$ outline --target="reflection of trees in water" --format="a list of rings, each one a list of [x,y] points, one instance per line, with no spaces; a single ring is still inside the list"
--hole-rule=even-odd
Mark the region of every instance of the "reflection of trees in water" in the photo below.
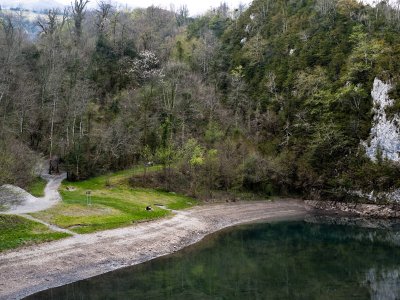
[[[324,215],[311,215],[305,218],[305,223],[315,224],[336,225],[353,227],[354,230],[344,231],[346,232],[338,231],[331,232],[328,234],[339,241],[354,240],[362,242],[379,243],[383,243],[392,246],[400,246],[400,224],[398,220],[384,219],[377,219],[358,217],[348,217]]]
[[[354,239],[360,241],[364,241],[366,240],[371,242],[372,243],[377,243],[386,244],[390,246],[400,246],[400,232],[394,231],[375,231],[371,232],[365,233],[360,233],[354,236]]]
[[[137,266],[110,273],[66,286],[42,292],[29,299],[85,299],[89,298],[160,299],[292,299],[400,299],[400,248],[395,242],[398,238],[398,232],[393,230],[370,229],[353,226],[342,226],[326,224],[313,224],[301,222],[279,222],[271,224],[259,224],[233,228],[217,234],[186,250]]]
[[[371,297],[372,300],[393,300],[400,299],[400,269],[388,270],[384,270],[378,271],[374,268],[372,268],[366,273],[366,277],[365,284],[370,287]]]

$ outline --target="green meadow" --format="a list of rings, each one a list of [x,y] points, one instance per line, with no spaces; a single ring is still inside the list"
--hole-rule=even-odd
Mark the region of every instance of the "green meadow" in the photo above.
[[[32,214],[34,217],[78,233],[88,233],[96,231],[115,228],[123,226],[127,226],[137,222],[164,217],[172,213],[167,210],[159,207],[159,205],[164,206],[169,209],[183,209],[194,205],[198,202],[195,199],[173,193],[143,188],[133,188],[129,186],[129,177],[140,174],[144,172],[144,168],[134,168],[127,170],[100,176],[79,182],[72,182],[64,181],[60,187],[60,191],[63,201],[59,204],[47,210]],[[148,168],[147,172],[155,172],[161,169],[158,165]],[[148,205],[152,207],[151,211],[145,210]]]

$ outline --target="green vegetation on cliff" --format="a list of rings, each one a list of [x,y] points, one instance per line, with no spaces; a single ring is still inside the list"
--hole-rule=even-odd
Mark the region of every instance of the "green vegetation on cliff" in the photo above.
[[[261,159],[256,167],[269,169],[264,179],[281,191],[290,191],[314,198],[327,198],[351,200],[344,190],[385,191],[400,187],[400,174],[398,165],[383,160],[373,163],[365,155],[365,150],[360,142],[368,140],[372,118],[372,104],[371,91],[374,78],[392,82],[396,86],[399,79],[400,36],[398,11],[382,2],[374,8],[349,0],[337,1],[323,0],[281,1],[256,0],[246,12],[223,33],[219,56],[230,81],[220,85],[227,104],[231,106],[236,116],[243,125],[241,130],[258,149]],[[400,98],[393,92],[391,97],[396,101],[393,109],[396,113]]]

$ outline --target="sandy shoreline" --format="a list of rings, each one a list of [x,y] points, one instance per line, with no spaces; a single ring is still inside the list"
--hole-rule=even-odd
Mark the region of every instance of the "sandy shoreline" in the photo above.
[[[274,201],[231,203],[206,205],[179,212],[171,218],[142,223],[134,226],[84,235],[79,235],[62,240],[7,252],[0,254],[0,299],[19,299],[42,290],[63,285],[98,275],[121,268],[138,264],[165,255],[175,252],[199,241],[207,235],[228,227],[240,224],[262,220],[270,221],[280,219],[286,219],[305,216],[307,212],[304,202],[296,200],[280,200]]]

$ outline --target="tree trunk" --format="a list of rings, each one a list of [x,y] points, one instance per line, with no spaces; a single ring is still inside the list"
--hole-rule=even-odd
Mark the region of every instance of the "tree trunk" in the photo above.
[[[50,152],[49,156],[51,160],[53,153],[53,139],[54,125],[54,121],[56,106],[56,97],[54,97],[53,103],[53,107],[51,120],[51,124],[50,141]]]

